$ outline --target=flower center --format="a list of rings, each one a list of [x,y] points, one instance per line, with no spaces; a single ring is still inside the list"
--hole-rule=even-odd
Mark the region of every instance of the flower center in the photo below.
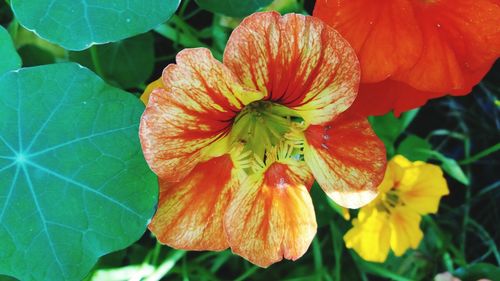
[[[378,210],[382,210],[390,213],[392,209],[393,209],[398,206],[403,205],[405,203],[401,200],[399,192],[396,186],[390,190],[383,194],[381,199],[379,203],[377,205]]]
[[[293,144],[293,131],[302,131],[305,129],[303,120],[297,112],[285,106],[268,101],[256,101],[247,105],[237,116],[233,124],[230,135],[230,140],[233,145],[239,145],[243,147],[241,154],[249,155],[260,164],[265,164],[268,157],[278,157],[278,155],[271,156],[270,153],[275,154],[279,154],[282,149],[290,150],[286,154],[289,156],[300,157],[302,152],[300,148]]]

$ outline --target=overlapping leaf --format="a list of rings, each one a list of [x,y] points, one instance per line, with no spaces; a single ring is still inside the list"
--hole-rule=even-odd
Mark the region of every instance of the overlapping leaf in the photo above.
[[[87,69],[75,64],[58,64],[23,69],[0,76],[0,181],[0,274],[7,274],[23,280],[79,280],[83,278],[100,256],[127,246],[139,238],[144,232],[149,219],[153,214],[157,198],[156,178],[143,159],[137,133],[139,120],[143,107],[140,101],[130,94],[109,86]]]
[[[21,60],[15,49],[11,38],[8,32],[0,25],[0,76],[5,73],[11,70],[18,69],[21,65]]]
[[[151,33],[146,33],[117,42],[104,45],[96,46],[94,51],[92,49],[79,52],[70,52],[70,58],[75,61],[93,70],[102,76],[108,82],[126,89],[136,87],[148,80],[153,71],[154,65],[154,40]]]
[[[145,32],[168,20],[178,7],[180,0],[152,0],[148,1],[134,0],[95,1],[91,0],[11,0],[11,5],[18,21],[28,29],[33,30],[43,38],[60,45],[69,50],[82,50],[92,45],[116,41]]]

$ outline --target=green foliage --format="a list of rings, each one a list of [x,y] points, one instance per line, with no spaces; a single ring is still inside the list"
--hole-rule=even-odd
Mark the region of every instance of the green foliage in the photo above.
[[[28,44],[30,45],[25,45],[19,48],[18,52],[21,57],[23,62],[23,66],[26,67],[42,65],[48,64],[55,63],[55,58],[52,53],[36,45]]]
[[[412,121],[418,114],[418,109],[403,113],[401,117],[397,118],[392,112],[382,116],[374,116],[368,117],[373,129],[377,135],[384,143],[386,147],[389,158],[395,154],[395,144],[398,139]]]
[[[142,84],[149,78],[153,71],[154,65],[154,40],[151,33],[146,33],[117,42],[104,45],[94,46],[87,50],[78,52],[69,52],[70,59],[81,64],[89,68],[98,74],[111,84],[127,89],[137,87]]]
[[[29,30],[33,30],[43,38],[64,47],[69,50],[83,50],[94,44],[101,44],[116,41],[145,32],[166,21],[175,12],[181,0],[155,0],[149,1],[133,0],[111,1],[97,1],[83,0],[79,1],[67,0],[11,0],[12,9],[18,21]]]
[[[0,76],[9,71],[21,67],[21,60],[14,47],[13,43],[9,34],[4,28],[0,26]]]
[[[461,268],[455,271],[454,275],[459,278],[463,281],[476,281],[481,279],[498,280],[500,277],[500,268],[491,264],[483,263],[479,263],[464,267],[466,268]]]
[[[56,64],[22,69],[0,77],[0,120],[0,151],[0,235],[0,272],[25,280],[78,280],[84,277],[99,257],[107,253],[126,247],[142,235],[149,219],[153,213],[157,198],[156,178],[143,159],[137,133],[139,119],[144,107],[134,96],[107,85],[90,71],[75,64]]]
[[[397,154],[403,155],[408,159],[412,161],[426,161],[431,157],[427,151],[432,148],[431,144],[426,140],[414,135],[410,135],[401,142],[397,149]]]
[[[396,153],[401,154],[413,161],[426,161],[432,159],[439,161],[442,169],[448,174],[455,179],[461,183],[465,185],[469,185],[469,180],[467,176],[466,176],[456,160],[446,156],[438,151],[432,149],[432,145],[426,140],[414,135],[410,135],[401,142],[398,147]]]
[[[237,1],[231,0],[195,0],[198,5],[202,8],[212,12],[234,17],[243,17],[248,15],[272,3],[274,0],[241,0]]]

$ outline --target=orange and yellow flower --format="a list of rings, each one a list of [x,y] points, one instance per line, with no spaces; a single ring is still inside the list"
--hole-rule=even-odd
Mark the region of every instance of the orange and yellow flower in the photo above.
[[[410,248],[416,249],[424,236],[420,228],[421,216],[432,213],[437,213],[438,208],[441,197],[449,193],[442,171],[438,166],[419,161],[411,162],[401,155],[396,155],[388,164],[386,173],[383,181],[379,187],[380,192],[376,199],[361,209],[357,218],[353,220],[353,227],[345,234],[344,239],[347,247],[355,250],[365,260],[376,262],[382,262],[386,260],[390,249],[399,257]]]
[[[393,110],[396,114],[423,105],[427,100],[448,94],[461,95],[469,93],[472,87],[477,84],[491,67],[500,54],[500,1],[496,0],[384,0],[380,1],[366,0],[317,0],[313,14],[338,30],[355,49],[360,61],[362,76],[359,96],[352,108],[367,114],[383,114]]]
[[[365,119],[346,111],[355,99],[359,82],[359,65],[354,51],[339,34],[316,18],[293,14],[281,17],[278,13],[256,13],[247,18],[235,29],[228,42],[222,63],[213,58],[209,50],[201,48],[183,50],[177,55],[176,63],[166,67],[160,80],[154,82],[145,95],[152,91],[140,125],[140,137],[145,157],[151,168],[160,178],[160,197],[159,208],[149,227],[161,242],[175,248],[193,250],[222,250],[230,247],[233,252],[264,268],[284,258],[295,260],[304,254],[316,232],[316,219],[309,190],[315,178],[327,194],[340,205],[348,207],[359,207],[374,199],[385,168],[385,150]]]

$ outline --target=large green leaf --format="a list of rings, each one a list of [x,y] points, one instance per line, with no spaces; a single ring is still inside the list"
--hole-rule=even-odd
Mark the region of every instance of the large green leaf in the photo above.
[[[126,247],[137,240],[144,232],[157,202],[157,180],[143,159],[137,133],[140,116],[144,108],[140,101],[130,94],[107,85],[89,70],[73,63],[26,68],[0,76],[0,183],[0,274],[7,274],[23,280],[78,280],[83,278],[101,255]]]
[[[88,0],[11,0],[11,5],[18,21],[28,29],[33,30],[43,38],[60,45],[69,50],[82,50],[94,44],[101,44],[116,41],[145,32],[168,20],[178,7],[180,0],[151,0],[147,1],[137,0],[108,0],[104,1]]]
[[[261,8],[266,6],[270,4],[273,0],[241,0],[237,1],[233,0],[196,0],[197,4],[202,8],[208,10],[212,12],[234,17],[243,17],[248,15],[256,11]]]
[[[11,70],[17,69],[17,68],[21,67],[21,60],[15,49],[11,38],[8,32],[0,25],[0,76],[5,73]]]
[[[146,81],[151,75],[154,69],[154,39],[151,33],[146,33],[125,40],[109,44],[96,46],[88,50],[77,52],[70,52],[70,59],[79,63],[95,71],[110,83],[114,84],[126,89],[136,87]]]

